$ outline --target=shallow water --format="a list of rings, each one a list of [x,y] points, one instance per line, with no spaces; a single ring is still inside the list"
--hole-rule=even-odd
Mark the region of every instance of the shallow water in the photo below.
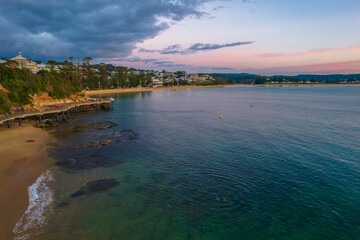
[[[360,133],[360,86],[300,86],[296,87],[234,87],[150,92],[118,95],[115,99],[114,111],[72,115],[73,120],[60,126],[53,135],[59,140],[51,149],[50,153],[57,161],[87,159],[103,159],[117,162],[113,166],[93,167],[86,169],[65,169],[53,164],[51,168],[56,180],[54,209],[44,230],[43,239],[356,239],[360,238]],[[115,178],[120,184],[107,190],[71,198],[71,194],[80,189],[87,181]],[[95,148],[73,148],[95,140],[113,138],[113,131],[130,130],[136,134],[136,138]],[[80,127],[88,124],[102,121],[111,121],[119,125],[102,132]],[[218,201],[223,196],[227,201]]]

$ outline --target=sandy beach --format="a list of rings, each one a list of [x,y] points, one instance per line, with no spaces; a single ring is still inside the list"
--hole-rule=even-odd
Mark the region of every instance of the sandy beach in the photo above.
[[[98,95],[114,94],[123,93],[142,92],[154,91],[169,90],[191,89],[200,88],[208,88],[219,87],[223,87],[226,85],[213,85],[209,86],[179,86],[165,87],[145,88],[140,87],[138,88],[128,88],[116,89],[96,90],[86,91],[87,95],[91,96]]]
[[[15,126],[12,129],[0,128],[0,211],[1,215],[0,222],[0,233],[1,239],[12,239],[14,235],[12,229],[27,209],[29,200],[28,195],[28,187],[33,184],[43,171],[46,170],[46,163],[45,159],[46,153],[46,145],[49,140],[49,134],[45,131],[34,127],[29,123],[22,126],[23,127]]]

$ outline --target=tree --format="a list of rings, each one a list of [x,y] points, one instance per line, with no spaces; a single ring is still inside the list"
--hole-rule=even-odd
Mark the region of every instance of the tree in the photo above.
[[[146,76],[146,85],[148,85],[152,83],[152,77],[150,73],[149,72]]]
[[[50,66],[51,71],[53,71],[56,65],[57,65],[59,64],[55,61],[53,60],[49,60],[48,59],[47,64],[51,65]]]
[[[84,64],[84,61],[86,65],[89,66],[90,65],[90,61],[93,60],[91,57],[86,57],[82,60]]]
[[[141,69],[140,76],[139,80],[140,82],[141,87],[142,86],[146,85],[146,76],[144,71],[142,70]]]
[[[130,87],[137,86],[138,86],[138,83],[137,78],[134,72],[135,69],[133,68],[128,69],[130,70],[129,79],[129,83]]]
[[[99,78],[100,78],[99,80],[102,88],[109,88],[110,86],[108,76],[107,67],[105,63],[101,63],[100,66],[100,74]]]
[[[128,79],[127,76],[127,68],[122,66],[120,66],[117,73],[115,77],[116,81],[117,88],[118,87],[119,87],[123,88],[127,86]]]
[[[87,88],[93,89],[97,88],[99,84],[98,85],[98,80],[92,67],[89,62],[93,59],[90,57],[86,57],[82,59],[83,65],[82,69],[83,73],[83,83],[84,87],[89,87]]]

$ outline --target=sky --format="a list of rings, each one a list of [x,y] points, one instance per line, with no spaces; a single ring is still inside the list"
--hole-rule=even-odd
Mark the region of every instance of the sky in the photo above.
[[[192,0],[15,0],[0,0],[0,57],[13,58],[20,50],[24,57],[43,60],[64,60],[71,56],[75,58],[92,57],[94,63],[102,62],[144,69],[209,73],[240,73],[244,72],[264,75],[331,74],[340,73],[345,74],[360,73],[360,0]]]

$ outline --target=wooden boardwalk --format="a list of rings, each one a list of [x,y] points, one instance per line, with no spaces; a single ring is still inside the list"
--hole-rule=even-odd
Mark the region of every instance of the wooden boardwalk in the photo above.
[[[64,113],[70,111],[72,112],[72,109],[75,109],[75,113],[79,107],[84,107],[85,105],[87,110],[89,106],[98,106],[105,105],[108,109],[113,102],[115,100],[111,98],[108,98],[104,99],[95,99],[90,101],[75,103],[67,104],[58,108],[50,109],[42,111],[26,112],[20,113],[16,113],[9,115],[1,117],[0,118],[0,124],[8,123],[10,128],[11,126],[11,122],[15,120],[19,120],[19,125],[21,125],[21,119],[33,117],[38,117],[39,119],[40,124],[41,122],[41,116],[55,114],[58,121],[58,113],[63,114],[63,118],[64,117]]]

